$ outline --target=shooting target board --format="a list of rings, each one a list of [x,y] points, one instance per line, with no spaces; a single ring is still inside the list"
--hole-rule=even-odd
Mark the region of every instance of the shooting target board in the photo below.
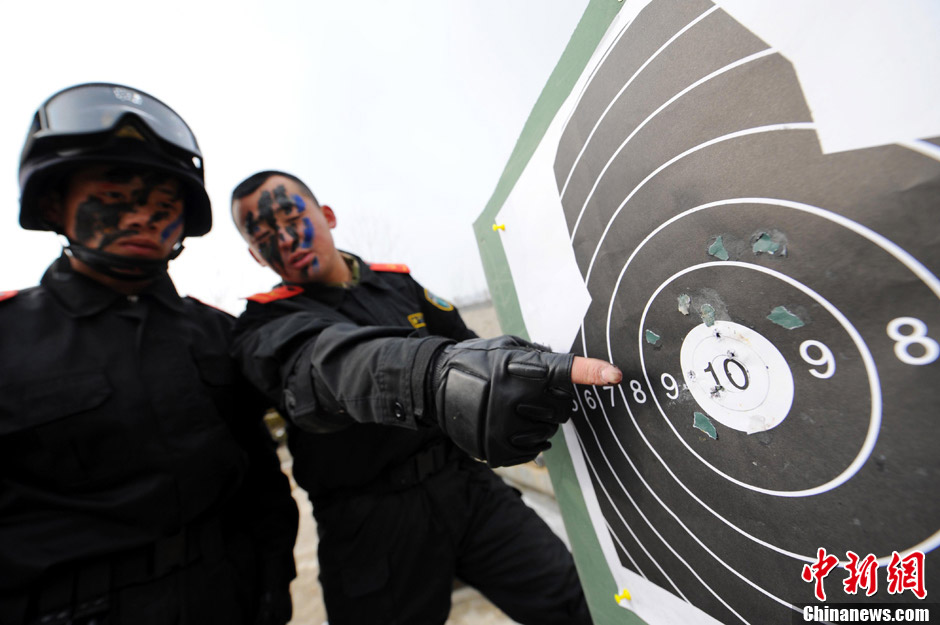
[[[584,580],[613,580],[602,591],[587,594],[597,623],[788,623],[803,605],[815,603],[814,585],[800,578],[821,547],[845,564],[848,552],[878,557],[878,593],[846,595],[842,567],[824,579],[829,602],[916,602],[911,592],[888,594],[886,570],[893,554],[926,553],[926,586],[930,593],[940,534],[940,179],[940,9],[932,2],[802,2],[627,1],[612,21],[503,202],[476,223],[481,247],[500,241],[524,327],[531,339],[616,363],[625,374],[619,386],[578,388],[564,439],[592,527],[568,527],[569,533],[593,532],[602,556],[577,559]],[[604,576],[594,578],[586,568],[604,568]],[[490,280],[496,297],[508,291]]]

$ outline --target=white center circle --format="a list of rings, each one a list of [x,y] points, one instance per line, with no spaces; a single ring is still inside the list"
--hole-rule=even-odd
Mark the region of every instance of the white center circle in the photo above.
[[[750,434],[773,429],[785,419],[792,405],[794,394],[793,377],[785,358],[773,344],[757,332],[734,322],[717,320],[710,326],[703,324],[695,327],[685,337],[680,352],[680,362],[687,387],[698,404],[708,415],[727,427]]]

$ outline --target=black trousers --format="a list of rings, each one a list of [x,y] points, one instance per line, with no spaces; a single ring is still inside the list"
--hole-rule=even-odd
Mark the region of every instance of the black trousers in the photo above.
[[[319,536],[320,581],[330,625],[441,625],[448,617],[455,577],[477,589],[515,621],[529,625],[589,625],[591,621],[573,560],[565,545],[537,515],[521,501],[520,495],[482,464],[465,458],[452,462],[419,484],[397,492],[353,496],[315,507]]]

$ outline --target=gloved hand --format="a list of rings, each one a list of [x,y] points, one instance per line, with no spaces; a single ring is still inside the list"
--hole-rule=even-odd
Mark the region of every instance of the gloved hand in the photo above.
[[[574,355],[553,353],[540,346],[511,335],[492,339],[473,339],[446,346],[437,352],[428,369],[431,398],[428,402],[440,427],[455,444],[472,456],[485,461],[494,467],[518,464],[531,460],[551,446],[548,440],[568,418],[574,393],[570,376]]]
[[[253,625],[286,625],[290,620],[292,616],[292,602],[290,593],[288,588],[274,590],[267,590],[263,592],[260,598],[258,611]]]

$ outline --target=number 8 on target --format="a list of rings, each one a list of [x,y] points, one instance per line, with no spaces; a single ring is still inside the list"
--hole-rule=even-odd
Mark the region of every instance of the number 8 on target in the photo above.
[[[927,326],[923,321],[910,317],[901,317],[893,320],[887,325],[887,335],[895,341],[894,351],[898,359],[907,364],[914,365],[926,365],[935,361],[940,353],[940,345],[933,339],[927,336]],[[914,345],[919,345],[924,353],[914,356],[909,348]],[[911,328],[910,332],[901,332],[902,328]]]

